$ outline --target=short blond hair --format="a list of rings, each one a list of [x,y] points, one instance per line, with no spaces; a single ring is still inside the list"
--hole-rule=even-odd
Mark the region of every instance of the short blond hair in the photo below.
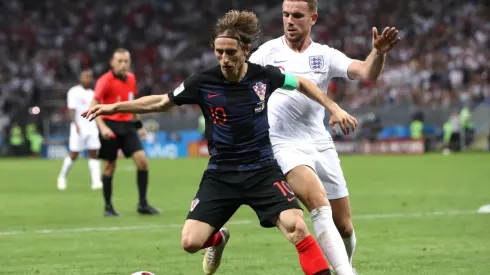
[[[283,2],[287,1],[298,2],[306,2],[308,4],[309,8],[312,13],[317,13],[318,8],[318,4],[317,0],[284,0]]]

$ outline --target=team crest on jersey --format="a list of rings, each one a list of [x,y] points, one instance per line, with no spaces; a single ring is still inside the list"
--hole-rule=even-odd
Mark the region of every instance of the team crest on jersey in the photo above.
[[[253,87],[254,90],[259,97],[262,102],[265,98],[266,90],[266,84],[261,83],[263,82],[257,82]]]
[[[190,212],[192,212],[198,204],[200,201],[198,198],[195,198],[191,203]]]
[[[323,68],[324,66],[324,57],[320,55],[316,56],[310,56],[309,59],[309,64],[311,69],[315,70],[319,70]]]

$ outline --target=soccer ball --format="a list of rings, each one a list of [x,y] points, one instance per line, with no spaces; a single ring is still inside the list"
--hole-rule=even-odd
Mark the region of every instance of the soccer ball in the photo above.
[[[147,271],[139,271],[131,274],[132,275],[156,275],[152,273]]]

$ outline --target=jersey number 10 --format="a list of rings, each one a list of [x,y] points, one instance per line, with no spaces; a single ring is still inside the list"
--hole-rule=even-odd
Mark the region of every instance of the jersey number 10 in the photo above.
[[[217,107],[213,108],[212,106],[209,106],[209,108],[213,121],[214,124],[225,125],[225,124],[227,120],[227,116],[225,111],[223,107]]]

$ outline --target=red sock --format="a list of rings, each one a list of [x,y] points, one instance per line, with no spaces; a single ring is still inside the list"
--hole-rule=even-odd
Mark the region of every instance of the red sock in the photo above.
[[[202,247],[202,249],[210,247],[213,247],[218,245],[222,242],[223,238],[222,234],[219,231],[210,236],[210,238],[206,241]]]
[[[298,250],[300,264],[303,270],[306,275],[329,275],[330,273],[328,264],[319,245],[313,237],[310,234],[309,236],[300,241],[296,246],[297,252]]]

